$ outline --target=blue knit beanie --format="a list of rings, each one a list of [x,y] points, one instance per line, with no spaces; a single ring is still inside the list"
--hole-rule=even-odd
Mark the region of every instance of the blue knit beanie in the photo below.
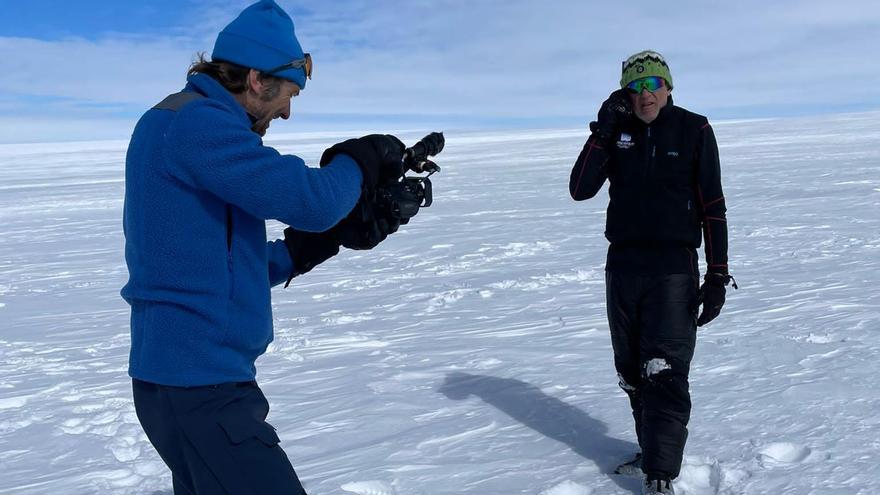
[[[293,22],[289,15],[272,0],[261,0],[246,8],[241,14],[220,32],[215,43],[211,59],[229,62],[258,70],[267,71],[303,57],[304,53],[296,37]],[[305,89],[306,79],[305,67],[279,71],[271,75],[295,82],[301,89]]]

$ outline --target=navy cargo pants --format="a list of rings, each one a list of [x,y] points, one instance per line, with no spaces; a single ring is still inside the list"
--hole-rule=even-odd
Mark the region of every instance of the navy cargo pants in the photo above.
[[[642,450],[642,470],[646,473],[674,478],[679,475],[687,434],[687,429],[691,408],[688,377],[696,341],[696,302],[699,279],[690,274],[668,274],[648,275],[620,272],[606,272],[606,302],[615,363],[620,385],[629,397],[639,443]]]
[[[149,439],[171,471],[174,495],[306,495],[288,458],[279,445],[279,439],[273,427],[265,421],[270,407],[256,382],[229,383],[197,387],[176,387],[153,384],[134,379],[133,384],[133,397],[138,418]]]

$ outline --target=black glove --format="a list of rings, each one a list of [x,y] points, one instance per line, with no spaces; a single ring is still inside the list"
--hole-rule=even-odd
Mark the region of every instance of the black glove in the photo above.
[[[284,230],[284,241],[293,262],[293,269],[286,283],[285,288],[289,285],[291,280],[295,277],[306,273],[319,264],[338,254],[340,243],[333,235],[327,232],[318,233],[306,232],[289,227]]]
[[[699,291],[697,304],[703,304],[703,309],[697,320],[697,326],[702,326],[714,320],[720,313],[726,298],[726,286],[733,278],[727,274],[709,272],[704,277],[704,282]],[[732,287],[737,288],[735,281]]]
[[[633,113],[632,106],[629,97],[625,89],[621,89],[611,93],[609,97],[602,104],[598,113],[596,121],[590,123],[590,129],[596,136],[602,144],[607,146],[611,140],[615,137],[620,127],[621,123]]]
[[[321,157],[320,163],[322,167],[330,163],[335,156],[340,153],[348,155],[353,158],[362,171],[364,189],[370,189],[381,183],[387,183],[398,179],[405,172],[403,164],[403,154],[406,147],[399,139],[392,135],[384,134],[371,134],[360,138],[350,139],[334,145],[326,150]]]
[[[362,197],[348,215],[328,232],[344,247],[355,250],[370,250],[386,239],[388,235],[396,232],[401,224],[401,220],[389,215],[389,212],[377,206],[374,200],[374,192],[366,191],[366,197]]]

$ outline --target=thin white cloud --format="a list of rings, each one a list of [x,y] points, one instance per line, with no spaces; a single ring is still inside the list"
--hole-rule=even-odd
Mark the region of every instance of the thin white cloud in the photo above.
[[[437,116],[462,119],[463,125],[476,120],[591,119],[599,103],[617,84],[620,60],[638,50],[652,48],[664,53],[673,68],[676,101],[702,113],[748,109],[749,114],[796,112],[819,108],[865,109],[880,106],[880,88],[857,83],[875,78],[875,68],[863,60],[880,27],[880,7],[872,0],[834,2],[808,0],[770,3],[760,1],[720,2],[687,0],[670,3],[628,2],[612,5],[578,1],[337,1],[280,1],[294,16],[301,43],[315,55],[315,77],[294,104],[294,112],[306,115]],[[162,39],[109,34],[96,40],[72,39],[51,42],[20,38],[0,38],[0,49],[8,69],[0,73],[0,93],[20,99],[14,110],[23,115],[79,120],[134,117],[137,113],[183,85],[186,68],[197,50],[210,52],[216,32],[246,5],[248,1],[201,0],[202,18],[189,20]],[[0,99],[0,116],[9,121],[17,116]],[[18,139],[4,125],[0,142]],[[281,128],[296,130],[296,121]]]
[[[122,104],[141,103],[180,85],[191,56],[186,42],[170,39],[149,39],[118,37],[95,41],[80,39],[70,39],[59,41],[46,41],[23,38],[0,38],[0,51],[9,70],[0,72],[0,90],[4,93],[80,100],[86,102],[101,102]]]

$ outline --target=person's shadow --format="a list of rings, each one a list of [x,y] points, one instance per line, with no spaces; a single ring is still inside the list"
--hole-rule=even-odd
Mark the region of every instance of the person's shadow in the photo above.
[[[619,486],[634,493],[640,493],[640,480],[612,474],[618,464],[630,458],[639,449],[637,444],[607,436],[608,428],[604,423],[591,417],[585,412],[558,399],[543,393],[538,387],[519,380],[458,372],[448,374],[439,392],[453,400],[463,400],[472,395],[495,407],[517,421],[548,437],[568,445],[577,454],[592,461]]]

